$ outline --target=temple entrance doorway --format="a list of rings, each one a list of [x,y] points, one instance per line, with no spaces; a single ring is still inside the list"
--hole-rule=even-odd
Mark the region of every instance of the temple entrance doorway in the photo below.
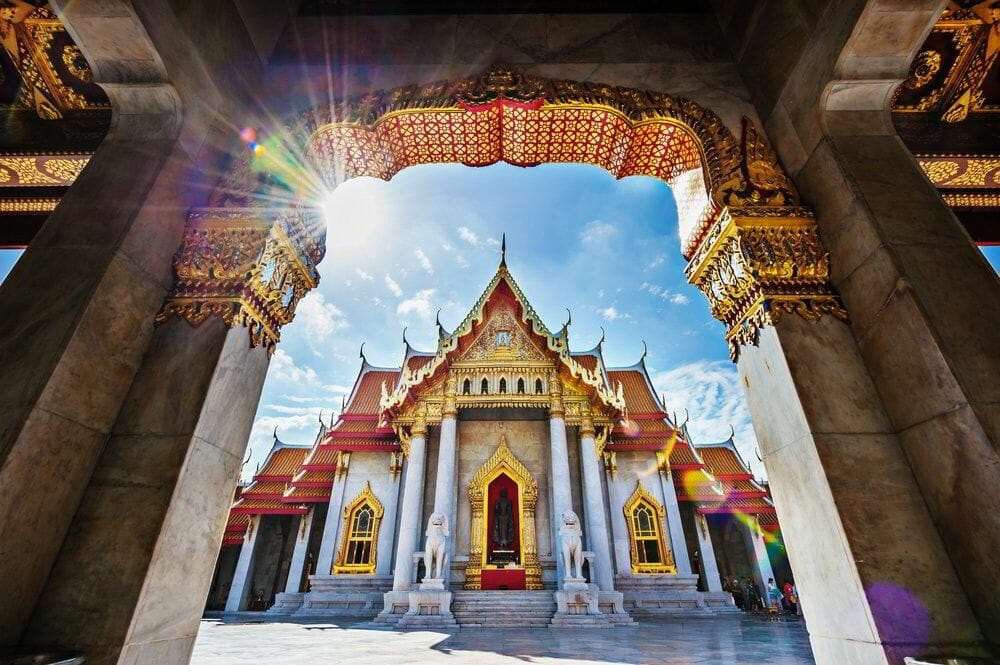
[[[520,536],[519,531],[521,522],[517,483],[506,473],[502,473],[489,483],[487,491],[487,524],[486,563],[482,572],[481,583],[482,590],[525,590],[525,572],[521,563]]]

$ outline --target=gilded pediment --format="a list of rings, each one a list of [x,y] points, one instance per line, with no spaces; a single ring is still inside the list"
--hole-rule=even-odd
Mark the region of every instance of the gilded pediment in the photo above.
[[[526,331],[511,308],[503,307],[493,311],[480,332],[468,349],[457,359],[457,363],[490,363],[501,362],[530,363],[551,362],[551,360]]]

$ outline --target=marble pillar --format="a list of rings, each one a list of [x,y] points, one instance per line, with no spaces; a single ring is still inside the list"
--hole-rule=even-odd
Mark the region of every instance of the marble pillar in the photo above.
[[[706,516],[696,513],[694,518],[698,539],[703,571],[708,591],[715,592],[722,591],[722,585],[708,523]]]
[[[601,464],[599,460],[593,423],[586,419],[580,429],[580,457],[582,469],[584,503],[586,530],[585,536],[588,549],[595,553],[596,575],[592,575],[591,581],[597,583],[601,591],[612,591],[614,575],[604,501],[604,495],[601,480]]]
[[[419,421],[412,429],[403,487],[403,494],[400,509],[402,513],[396,538],[397,543],[393,576],[393,592],[408,591],[412,583],[412,567],[413,553],[418,551],[423,530],[422,511],[421,505],[423,500],[426,456],[426,425]]]
[[[299,517],[297,536],[288,572],[285,588],[285,593],[299,593],[301,585],[314,514],[314,509],[310,508],[307,513]]]
[[[609,470],[606,475],[609,497],[611,526],[612,530],[614,555],[617,575],[627,577],[632,575],[630,547],[628,528],[624,513],[624,504],[628,495],[626,489],[615,475],[615,471]]]
[[[445,515],[448,521],[448,560],[449,564],[444,567],[443,572],[445,584],[450,577],[450,562],[454,551],[455,537],[457,527],[455,523],[457,448],[457,423],[453,408],[451,413],[445,416],[441,423],[435,483],[435,490],[433,512]]]
[[[552,502],[552,529],[554,541],[553,550],[557,565],[557,577],[559,588],[563,583],[564,569],[562,557],[558,555],[559,549],[558,533],[563,513],[572,509],[572,503],[566,427],[561,408],[558,412],[552,412],[550,419],[550,475]]]
[[[331,575],[338,544],[338,536],[343,517],[343,512],[349,467],[350,453],[341,453],[338,459],[338,466],[334,483],[331,489],[330,501],[319,550],[317,555],[315,573],[317,575]]]
[[[679,574],[692,574],[692,569],[686,543],[678,501],[676,493],[676,489],[671,477],[672,473],[668,465],[660,464],[659,475],[666,514],[668,535],[676,567]]]
[[[769,580],[774,580],[777,584],[768,554],[764,535],[756,519],[750,519],[748,523],[742,523],[740,527],[746,543],[748,556],[753,566],[753,574],[762,594],[766,594]]]
[[[250,594],[257,535],[259,531],[261,516],[257,515],[251,517],[238,558],[225,608],[225,613],[235,613],[245,609]]]
[[[376,575],[385,576],[391,575],[395,540],[395,526],[401,488],[399,481],[399,473],[392,480],[388,490],[382,500],[384,514],[380,524],[380,529],[378,537]]]

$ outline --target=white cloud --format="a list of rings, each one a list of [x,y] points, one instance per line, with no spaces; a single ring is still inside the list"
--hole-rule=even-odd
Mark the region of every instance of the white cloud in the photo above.
[[[691,302],[690,298],[685,294],[678,292],[672,291],[666,288],[646,282],[642,282],[640,289],[675,305],[686,305]]]
[[[371,281],[375,278],[369,273],[360,268],[356,268],[355,271],[360,278],[365,281]]]
[[[613,321],[624,318],[628,318],[628,315],[622,315],[614,306],[610,306],[602,309],[600,308],[595,312],[607,321]]]
[[[317,355],[322,355],[320,347],[329,337],[332,333],[350,326],[343,312],[333,304],[326,302],[324,295],[316,290],[306,295],[299,304],[296,311],[296,319],[305,331],[306,339],[309,346]]]
[[[457,228],[460,238],[469,244],[475,247],[480,246],[480,240],[477,234],[472,231],[467,227],[463,226]]]
[[[402,301],[397,307],[397,314],[404,317],[408,314],[416,314],[421,317],[429,320],[433,314],[433,306],[431,301],[436,289],[425,289],[417,292],[413,297]]]
[[[324,390],[337,394],[347,394],[351,392],[351,387],[339,384],[324,384],[323,387]]]
[[[386,274],[384,277],[385,283],[387,287],[394,296],[398,298],[402,296],[402,289],[400,286],[390,275]]]
[[[580,233],[580,240],[585,243],[594,244],[605,242],[617,235],[617,230],[614,225],[599,220],[595,220],[588,223]]]
[[[735,366],[725,361],[699,361],[681,366],[668,371],[655,372],[651,378],[658,392],[664,395],[667,411],[675,412],[683,422],[685,408],[690,413],[688,428],[694,444],[719,443],[730,436],[730,426],[734,427],[736,444],[743,458],[758,476],[766,475],[756,455],[756,441],[744,395]]]
[[[268,377],[277,380],[299,385],[317,386],[321,383],[318,375],[315,370],[308,366],[299,367],[295,362],[292,356],[283,349],[279,347],[273,354],[268,371]]]
[[[664,264],[666,260],[666,254],[658,254],[647,266],[647,270],[652,270]]]
[[[414,253],[422,268],[430,275],[434,275],[434,269],[430,259],[420,248],[417,248]]]

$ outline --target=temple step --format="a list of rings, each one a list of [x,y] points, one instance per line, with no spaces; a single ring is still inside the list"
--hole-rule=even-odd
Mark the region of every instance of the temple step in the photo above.
[[[557,609],[552,591],[456,591],[453,596],[451,610],[458,624],[463,627],[473,628],[522,627],[547,627]]]

